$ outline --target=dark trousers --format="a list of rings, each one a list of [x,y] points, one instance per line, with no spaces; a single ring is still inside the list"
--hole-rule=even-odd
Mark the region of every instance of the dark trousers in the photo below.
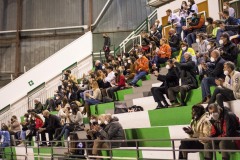
[[[167,94],[165,88],[166,87],[152,87],[151,90],[151,92],[156,103],[157,102],[166,101],[165,96],[164,98],[164,94]]]
[[[181,144],[179,148],[180,152],[179,150],[179,159],[186,159],[188,158],[187,154],[188,156],[188,153],[194,153],[194,151],[190,152],[192,151],[181,151],[181,149],[204,149],[204,145],[198,141],[181,141]]]
[[[187,92],[191,90],[191,87],[187,85],[181,85],[183,86],[170,87],[168,90],[168,94],[170,101],[171,102],[173,102],[177,101],[176,97],[179,92],[180,92],[180,96],[181,94],[180,99],[181,103],[185,103],[185,100]]]
[[[224,107],[223,102],[226,101],[236,100],[235,98],[232,90],[226,88],[222,88],[218,87],[214,90],[214,92],[209,102],[209,104],[214,103],[216,100],[218,104],[218,105],[223,108]]]
[[[51,130],[45,130],[39,133],[40,135],[41,133],[41,139],[43,144],[46,144],[46,138],[45,133],[48,133],[49,137],[49,141],[52,141],[53,140],[53,136],[55,132],[55,130],[53,129],[49,129]]]
[[[107,88],[107,93],[109,97],[113,99],[113,101],[116,101],[116,97],[114,93],[119,90],[120,90],[120,87],[116,86],[112,87],[108,89]]]

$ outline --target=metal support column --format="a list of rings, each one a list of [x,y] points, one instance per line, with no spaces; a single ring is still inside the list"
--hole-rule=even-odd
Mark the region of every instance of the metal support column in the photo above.
[[[89,0],[89,21],[88,25],[89,27],[89,31],[92,31],[93,15],[93,0]]]
[[[17,19],[16,34],[16,48],[15,63],[15,78],[19,76],[20,72],[21,58],[21,50],[20,43],[21,45],[20,31],[22,27],[22,0],[17,0]]]

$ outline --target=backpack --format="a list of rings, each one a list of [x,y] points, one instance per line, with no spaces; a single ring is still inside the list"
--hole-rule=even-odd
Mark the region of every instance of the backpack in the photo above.
[[[114,114],[127,113],[128,112],[128,108],[127,107],[126,102],[121,102],[117,101],[115,102],[114,103]]]

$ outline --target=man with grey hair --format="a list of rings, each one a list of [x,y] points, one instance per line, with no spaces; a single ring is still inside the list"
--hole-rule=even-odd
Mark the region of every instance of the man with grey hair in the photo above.
[[[210,57],[211,62],[209,63],[202,62],[201,65],[203,69],[203,71],[207,77],[205,77],[203,78],[201,83],[202,97],[202,102],[200,103],[208,103],[211,97],[210,85],[211,86],[216,86],[215,79],[219,79],[220,78],[224,79],[225,77],[225,75],[223,73],[223,68],[225,61],[220,55],[220,52],[217,50],[213,50],[211,53],[211,59]]]
[[[218,104],[218,105],[223,108],[224,107],[223,102],[225,101],[229,101],[233,100],[240,99],[240,72],[237,71],[236,72],[234,63],[230,61],[228,61],[224,63],[224,74],[226,75],[225,80],[224,82],[224,80],[220,78],[215,80],[215,82],[218,86],[222,86],[216,88],[209,102],[209,104],[214,103],[216,100]]]
[[[198,83],[196,77],[196,66],[194,61],[192,61],[192,57],[190,53],[186,52],[184,55],[185,61],[185,63],[180,63],[175,60],[177,59],[173,59],[174,64],[179,70],[179,76],[181,80],[180,82],[181,82],[179,86],[174,87],[170,87],[168,90],[168,95],[172,106],[186,106],[186,102],[185,100],[187,92],[188,92],[192,89],[194,89],[198,87]],[[176,98],[176,97],[179,92],[180,92],[180,105],[178,102]]]
[[[35,104],[34,110],[37,114],[41,114],[43,110],[43,106],[40,100],[40,98],[35,98],[34,101],[34,106]]]

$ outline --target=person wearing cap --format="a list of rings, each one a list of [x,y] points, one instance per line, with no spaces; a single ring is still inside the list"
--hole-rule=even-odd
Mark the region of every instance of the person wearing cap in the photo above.
[[[239,137],[239,135],[238,130],[240,126],[239,123],[239,119],[233,112],[229,111],[229,109],[225,107],[223,108],[214,103],[213,103],[209,105],[208,109],[209,113],[212,118],[211,120],[210,120],[212,124],[210,137],[215,138],[213,137],[220,138],[235,137]],[[234,150],[239,149],[239,140],[215,140],[214,143],[214,147],[215,149],[224,150]],[[213,156],[213,152],[205,151],[204,152],[204,159],[207,160],[212,160]],[[226,151],[221,151],[222,156],[222,160],[230,160],[230,152]],[[204,150],[209,150],[213,149],[212,142],[213,141],[210,141],[204,145]]]
[[[43,110],[43,106],[41,102],[40,103],[40,98],[35,98],[34,101],[35,106],[34,109],[37,114],[41,114]]]
[[[225,80],[221,79],[216,79],[215,81],[217,85],[222,87],[216,87],[212,96],[209,102],[209,104],[211,104],[217,101],[218,105],[223,108],[224,107],[223,102],[226,101],[231,101],[233,100],[240,99],[240,72],[237,71],[236,72],[234,63],[230,61],[228,61],[224,63],[224,74],[226,75]]]
[[[186,106],[186,100],[185,102],[187,92],[188,92],[193,89],[195,89],[198,87],[198,83],[196,77],[196,65],[194,61],[192,61],[192,58],[191,53],[186,52],[184,55],[185,61],[184,63],[180,63],[175,60],[177,59],[173,59],[174,65],[178,68],[180,72],[178,76],[181,81],[179,86],[173,87],[168,88],[168,93],[169,99],[173,107],[174,106]],[[177,95],[180,91],[180,105],[179,102],[177,100]]]
[[[238,47],[233,43],[230,41],[230,37],[229,34],[224,32],[220,37],[220,38],[219,42],[220,46],[221,57],[227,61],[230,61],[236,64],[235,65],[237,64],[237,59],[239,51]]]
[[[138,55],[138,59],[135,62],[135,67],[136,73],[133,79],[129,84],[131,86],[138,87],[137,82],[142,78],[148,74],[149,70],[149,61],[145,56],[144,57],[142,52],[141,51]]]

